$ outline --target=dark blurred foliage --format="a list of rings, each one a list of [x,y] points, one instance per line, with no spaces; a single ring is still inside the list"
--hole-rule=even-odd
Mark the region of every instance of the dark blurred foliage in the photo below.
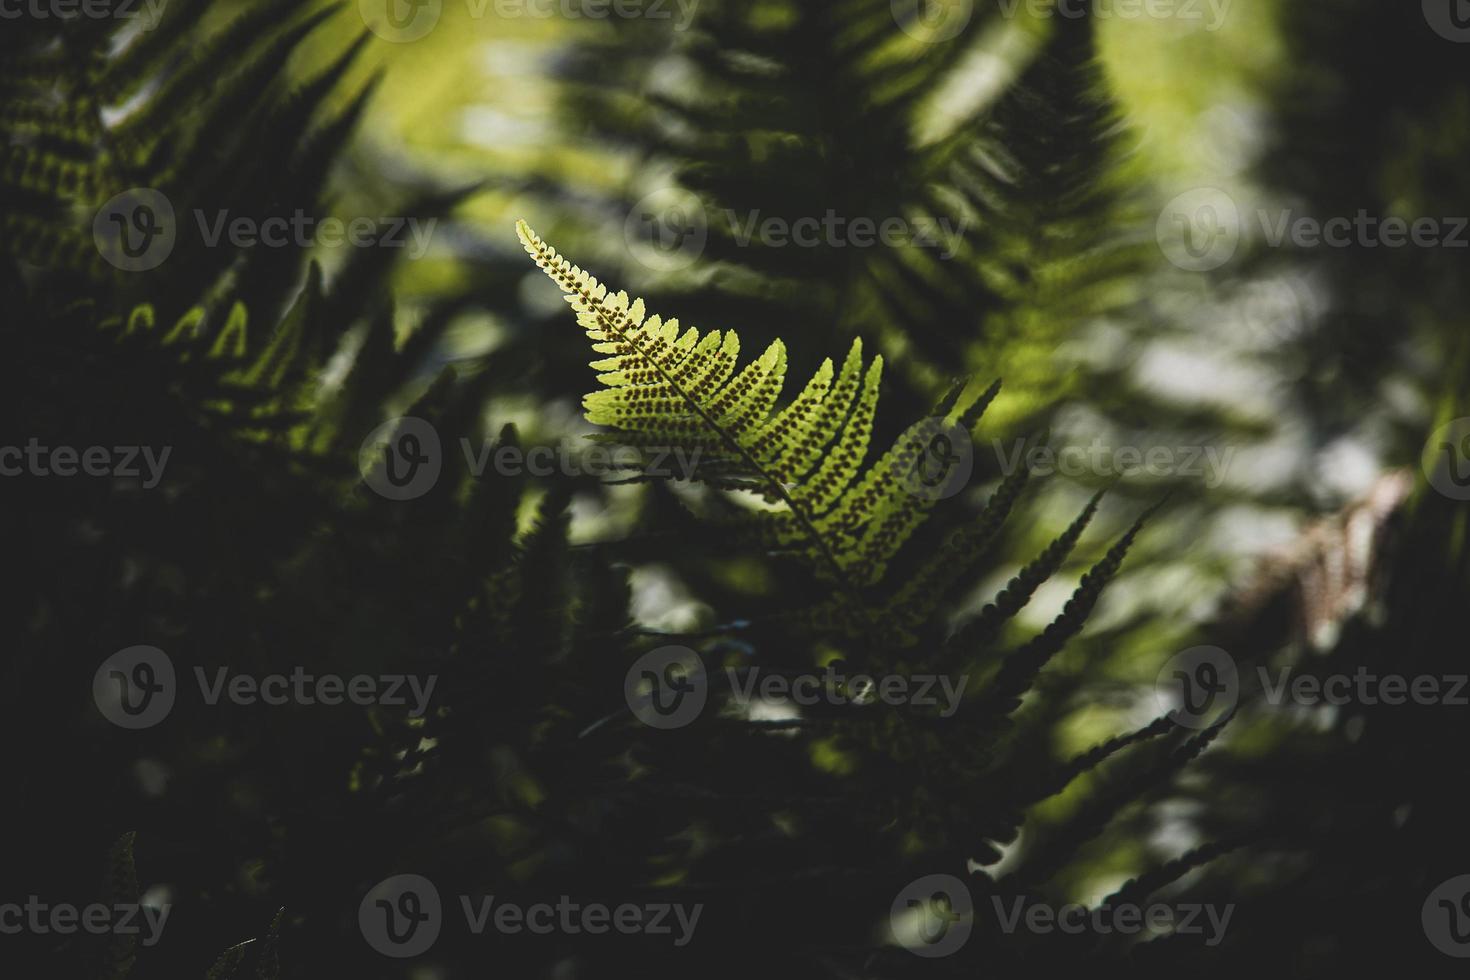
[[[1351,970],[1451,976],[1452,963],[1424,942],[1419,907],[1436,885],[1470,865],[1463,825],[1467,720],[1463,707],[1379,704],[1297,714],[1264,707],[1259,683],[1238,719],[1259,729],[1271,750],[1224,752],[1202,758],[1194,795],[1202,833],[1213,840],[1254,828],[1257,844],[1212,867],[1198,883],[1199,894],[1240,896],[1237,946],[1223,954],[1232,972],[1266,962],[1296,977],[1329,977]],[[1470,211],[1470,188],[1460,167],[1469,138],[1470,82],[1460,45],[1434,43],[1417,6],[1349,2],[1287,6],[1287,69],[1273,98],[1280,117],[1259,173],[1267,186],[1308,214],[1432,216],[1451,220]],[[1384,455],[1407,470],[1385,473],[1369,496],[1319,524],[1203,635],[1237,653],[1238,662],[1277,671],[1291,663],[1298,675],[1453,676],[1465,674],[1456,614],[1469,594],[1465,505],[1422,485],[1400,506],[1426,452],[1437,466],[1444,446],[1425,442],[1425,430],[1399,420]],[[1361,246],[1258,261],[1310,262],[1331,300],[1327,311],[1282,354],[1304,365],[1296,397],[1326,443],[1389,399],[1390,384],[1408,378],[1432,407],[1434,428],[1463,413],[1469,396],[1463,248],[1397,249]],[[1354,612],[1323,651],[1313,641],[1314,611]]]

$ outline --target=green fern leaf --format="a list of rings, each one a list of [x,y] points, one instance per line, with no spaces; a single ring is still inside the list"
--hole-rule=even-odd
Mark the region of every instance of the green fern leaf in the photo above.
[[[786,346],[778,340],[737,372],[740,338],[732,331],[702,333],[646,311],[642,300],[613,291],[543,242],[523,220],[516,228],[527,253],[563,291],[597,353],[608,356],[591,363],[603,388],[584,397],[587,420],[612,430],[618,439],[637,448],[666,447],[700,451],[700,461],[689,476],[719,488],[753,488],[779,507],[755,516],[766,543],[803,552],[824,576],[849,590],[878,583],[893,556],[924,519],[933,501],[909,491],[904,480],[932,437],[933,419],[911,426],[875,463],[866,468],[884,364],[881,356],[865,362],[861,341],[854,341],[839,370],[827,359],[788,406],[777,411],[787,368]],[[955,399],[945,421],[959,423],[975,408]]]

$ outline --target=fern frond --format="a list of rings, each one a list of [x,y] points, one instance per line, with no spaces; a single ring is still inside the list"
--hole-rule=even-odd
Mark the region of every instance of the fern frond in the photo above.
[[[1030,478],[1030,470],[1023,466],[1006,478],[994,492],[980,515],[971,525],[954,531],[916,573],[908,578],[893,600],[892,610],[908,627],[915,627],[927,619],[938,599],[949,594],[957,584],[972,571],[998,534]],[[952,640],[946,647],[955,646]]]
[[[736,373],[740,342],[734,331],[702,333],[646,311],[642,300],[613,291],[543,242],[523,220],[516,228],[527,253],[562,290],[597,352],[608,356],[592,363],[604,388],[584,397],[585,416],[633,446],[699,449],[702,461],[691,476],[721,488],[754,486],[781,509],[755,516],[767,541],[774,546],[801,549],[830,578],[851,589],[879,582],[890,559],[921,523],[933,502],[907,488],[905,478],[933,438],[933,419],[910,426],[874,464],[864,469],[872,437],[883,364],[881,355],[865,362],[861,340],[854,340],[839,372],[828,358],[789,405],[776,412],[788,365],[785,345],[778,339]],[[968,404],[951,415],[956,421],[973,408]]]
[[[1099,835],[1121,810],[1149,788],[1163,784],[1210,747],[1236,716],[1233,708],[1208,728],[1190,737],[1167,753],[1162,760],[1142,770],[1086,804],[1081,811],[1027,857],[1022,865],[1006,876],[1005,881],[1021,887],[1047,879],[1085,843]]]
[[[1103,904],[1116,906],[1136,902],[1141,903],[1154,893],[1208,863],[1245,845],[1247,840],[1242,836],[1230,839],[1215,841],[1195,848],[1177,858],[1134,878],[1130,879],[1104,900]]]
[[[1064,532],[1059,536],[1034,560],[1022,569],[981,613],[958,631],[955,640],[958,644],[981,649],[995,638],[1003,626],[1025,606],[1040,586],[1058,572],[1093,517],[1103,495],[1101,491],[1093,496],[1082,512]]]
[[[1050,659],[1080,632],[1106,586],[1117,573],[1134,541],[1152,512],[1152,508],[1137,519],[1129,529],[1085,575],[1059,615],[1040,633],[1006,657],[984,697],[985,709],[1000,716],[1009,716],[1020,703],[1020,698],[1028,691]]]

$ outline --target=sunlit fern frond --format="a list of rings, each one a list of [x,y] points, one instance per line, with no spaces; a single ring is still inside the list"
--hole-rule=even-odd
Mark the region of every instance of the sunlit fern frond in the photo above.
[[[771,545],[805,552],[823,575],[851,588],[870,585],[881,579],[888,561],[921,523],[934,501],[911,486],[907,478],[937,432],[946,425],[971,425],[997,389],[980,399],[957,402],[942,419],[927,419],[907,429],[877,461],[866,468],[882,374],[882,357],[865,360],[861,340],[854,340],[839,369],[827,358],[791,403],[777,410],[788,366],[785,345],[778,339],[737,372],[741,343],[733,331],[700,332],[646,311],[642,300],[611,290],[540,239],[523,221],[516,227],[526,251],[566,295],[596,352],[608,356],[592,363],[604,388],[585,396],[584,407],[589,422],[607,427],[618,440],[641,450],[681,448],[698,457],[685,476],[721,489],[754,490],[778,506],[753,516]]]

